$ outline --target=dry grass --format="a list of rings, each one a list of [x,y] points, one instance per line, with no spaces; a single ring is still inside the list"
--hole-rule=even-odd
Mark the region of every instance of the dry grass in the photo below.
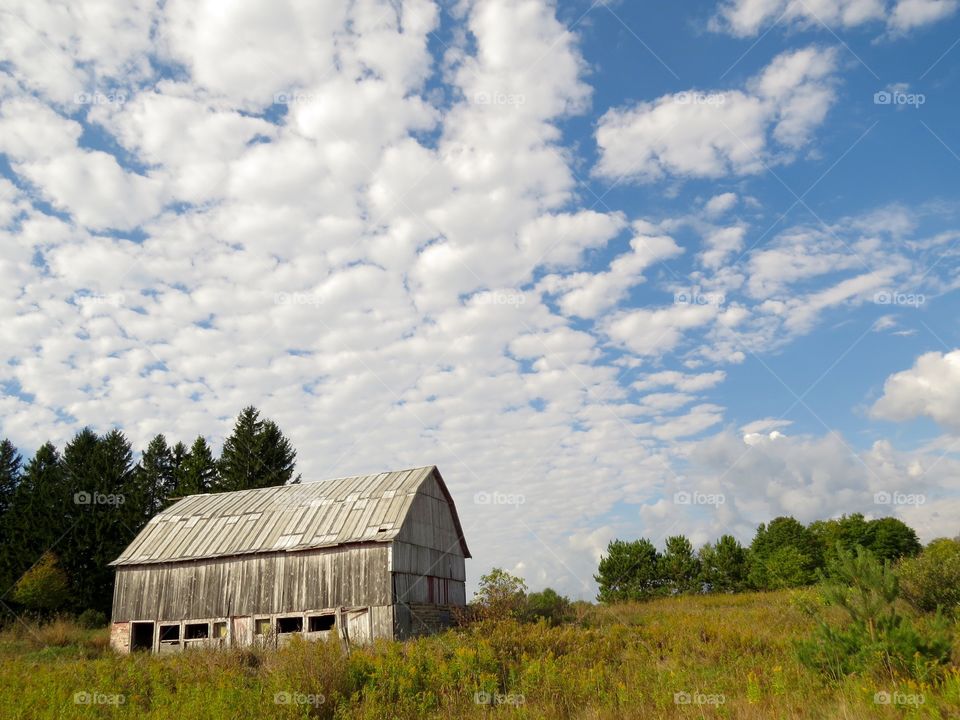
[[[554,628],[505,622],[480,624],[442,635],[403,643],[382,643],[343,656],[337,644],[295,643],[278,651],[197,651],[175,656],[117,656],[103,648],[104,634],[59,625],[0,633],[0,718],[325,718],[368,720],[439,718],[567,718],[571,720],[627,720],[651,718],[811,719],[816,718],[960,718],[960,671],[954,668],[935,684],[879,683],[867,677],[851,677],[839,685],[828,685],[797,662],[792,644],[811,631],[811,622],[798,606],[798,597],[811,593],[781,593],[665,599],[643,604],[588,610],[577,624]],[[876,692],[916,704],[876,704]],[[49,638],[52,646],[40,649],[39,638]],[[491,706],[476,704],[478,698],[500,703]],[[80,645],[62,645],[73,637]]]

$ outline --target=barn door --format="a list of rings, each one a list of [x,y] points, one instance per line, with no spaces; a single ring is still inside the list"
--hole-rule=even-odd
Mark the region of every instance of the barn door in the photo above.
[[[347,611],[346,615],[347,619],[347,629],[350,645],[368,644],[372,638],[371,617],[368,607]]]

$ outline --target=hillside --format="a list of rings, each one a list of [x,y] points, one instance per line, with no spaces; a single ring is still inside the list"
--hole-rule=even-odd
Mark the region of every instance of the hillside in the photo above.
[[[0,717],[12,719],[57,718],[302,718],[401,719],[438,718],[573,718],[594,720],[648,718],[884,718],[960,716],[960,673],[955,666],[938,685],[883,683],[852,676],[839,686],[829,686],[797,661],[792,644],[810,633],[813,623],[799,608],[800,600],[814,600],[812,591],[662,598],[645,604],[585,608],[576,624],[554,628],[508,622],[486,623],[407,643],[384,643],[343,656],[337,645],[297,643],[275,652],[194,651],[182,656],[115,656],[107,649],[103,631],[82,631],[64,623],[28,631],[23,625],[0,634]]]

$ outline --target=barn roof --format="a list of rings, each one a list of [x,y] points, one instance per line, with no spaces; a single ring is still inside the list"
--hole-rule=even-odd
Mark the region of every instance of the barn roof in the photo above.
[[[470,557],[453,501],[435,465],[407,470],[258,489],[186,496],[153,517],[133,541],[111,565],[131,565],[183,561],[254,553],[307,550],[360,542],[387,542],[396,538],[418,491],[432,474],[449,505],[464,557]]]

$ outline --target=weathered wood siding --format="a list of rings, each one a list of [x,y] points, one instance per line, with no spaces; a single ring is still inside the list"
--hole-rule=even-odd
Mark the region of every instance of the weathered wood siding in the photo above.
[[[339,607],[383,606],[392,604],[392,584],[388,562],[389,548],[385,543],[360,545],[289,553],[283,552],[174,563],[117,567],[113,607],[113,621],[140,620],[177,620],[300,612]]]
[[[455,607],[430,604],[411,603],[403,605],[397,605],[395,612],[394,637],[398,639],[404,639],[415,636],[434,633],[451,626],[454,621]]]
[[[422,484],[412,502],[395,541],[433,549],[448,553],[455,553],[462,556],[459,536],[454,523],[452,510],[434,477],[430,475]]]
[[[466,604],[465,581],[465,561],[451,506],[436,480],[432,475],[422,483],[393,545],[392,556],[393,583],[395,603],[402,604],[449,606],[461,606]],[[411,623],[409,609],[397,614],[398,633],[417,632],[416,623]]]

